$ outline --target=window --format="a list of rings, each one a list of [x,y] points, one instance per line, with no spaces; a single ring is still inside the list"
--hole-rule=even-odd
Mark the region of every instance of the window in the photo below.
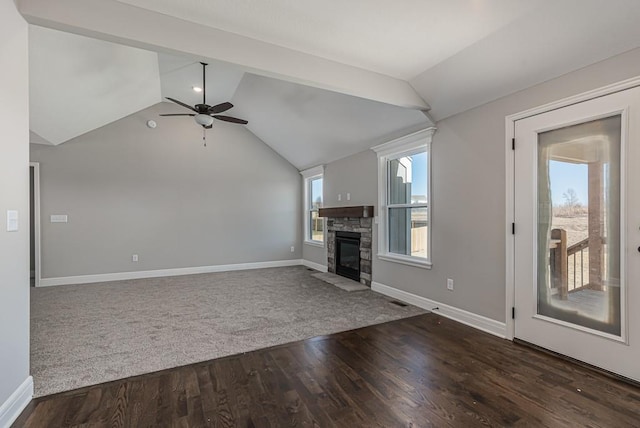
[[[379,187],[380,191],[379,206],[379,250],[378,257],[382,259],[427,268],[431,267],[431,202],[430,179],[430,145],[435,128],[430,128],[373,148],[377,152],[379,161]]]
[[[300,172],[304,178],[305,193],[304,198],[305,232],[305,243],[313,245],[324,246],[324,219],[319,216],[319,210],[322,206],[323,196],[323,167],[321,166]]]

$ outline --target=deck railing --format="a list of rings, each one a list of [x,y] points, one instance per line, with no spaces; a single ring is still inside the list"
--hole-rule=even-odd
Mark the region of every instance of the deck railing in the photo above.
[[[565,300],[568,298],[568,293],[579,290],[589,284],[589,239],[587,238],[567,247],[567,232],[562,229],[553,229],[551,234],[550,262],[552,282],[552,287],[556,289],[560,299]]]
[[[574,291],[583,287],[589,283],[589,272],[588,268],[589,262],[589,239],[587,238],[568,247],[567,248],[567,263],[568,267],[567,278],[568,292]]]

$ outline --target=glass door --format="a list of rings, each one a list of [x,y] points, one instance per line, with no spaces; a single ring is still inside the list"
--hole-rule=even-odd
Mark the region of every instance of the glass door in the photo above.
[[[537,250],[537,316],[621,338],[622,331],[621,304],[620,222],[620,193],[621,113],[612,116],[541,132],[537,135]]]
[[[640,350],[639,341],[640,316],[626,309],[639,306],[640,254],[636,248],[640,242],[640,216],[638,200],[640,196],[640,113],[640,89],[635,88],[516,121],[515,127],[516,144],[515,159],[515,303],[516,307],[515,336],[520,339],[569,356],[636,380],[640,380]]]

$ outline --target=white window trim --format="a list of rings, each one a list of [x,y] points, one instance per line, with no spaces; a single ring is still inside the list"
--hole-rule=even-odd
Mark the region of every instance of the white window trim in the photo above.
[[[378,251],[377,258],[382,260],[428,269],[432,268],[432,209],[433,201],[431,188],[432,162],[431,144],[436,128],[431,127],[407,135],[372,148],[377,154],[378,158],[378,244]],[[427,177],[428,183],[427,197],[428,219],[428,242],[427,240],[429,258],[423,258],[392,253],[388,252],[388,229],[387,220],[388,216],[387,197],[388,188],[387,177],[387,166],[388,160],[396,158],[401,155],[409,155],[425,149],[428,155],[428,173]]]
[[[326,239],[326,219],[323,219],[324,226],[323,229],[323,240],[319,241],[311,240],[310,237],[311,233],[309,220],[310,206],[310,187],[309,185],[312,180],[319,178],[323,178],[324,172],[324,165],[320,165],[315,167],[301,171],[300,172],[303,178],[304,192],[303,200],[304,232],[303,244],[313,246],[324,248]]]

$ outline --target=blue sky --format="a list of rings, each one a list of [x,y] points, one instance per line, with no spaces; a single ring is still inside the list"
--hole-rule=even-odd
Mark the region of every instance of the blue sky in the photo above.
[[[420,153],[412,156],[412,177],[413,181],[411,190],[413,195],[427,195],[426,185],[427,181],[427,153]]]
[[[564,162],[554,161],[550,161],[549,169],[550,175],[552,199],[554,205],[561,205],[565,203],[565,198],[563,198],[563,193],[566,193],[569,188],[573,188],[577,196],[580,203],[585,206],[588,204],[588,166],[585,164],[575,164]]]
[[[315,180],[311,181],[311,197],[313,202],[315,202],[318,198],[318,197],[322,198],[323,194],[323,180]]]

